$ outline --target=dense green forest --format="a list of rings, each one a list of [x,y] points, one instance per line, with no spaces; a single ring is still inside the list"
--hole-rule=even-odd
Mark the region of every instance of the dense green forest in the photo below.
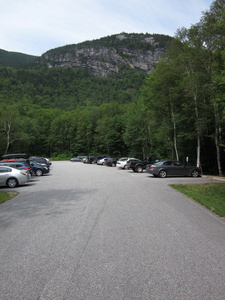
[[[0,49],[0,65],[10,67],[16,67],[16,68],[28,66],[32,63],[33,63],[39,58],[36,56],[34,56],[16,52],[11,52]]]
[[[121,66],[120,74],[115,74],[108,78],[101,78],[93,76],[86,68],[48,68],[41,63],[25,68],[0,67],[0,154],[16,152],[26,152],[32,155],[42,155],[50,157],[66,158],[78,155],[108,154],[115,157],[128,155],[143,158],[149,155],[156,155],[162,158],[177,159],[184,162],[188,156],[188,163],[200,166],[204,173],[222,175],[225,171],[225,25],[225,4],[223,0],[215,0],[208,11],[204,12],[199,22],[188,29],[184,28],[178,29],[176,35],[167,51],[158,62],[154,71],[149,75]],[[107,44],[107,38],[102,41]]]

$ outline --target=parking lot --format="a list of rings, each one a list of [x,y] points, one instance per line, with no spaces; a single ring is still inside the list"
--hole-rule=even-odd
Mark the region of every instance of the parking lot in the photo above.
[[[74,163],[66,162],[53,162],[50,173],[40,177],[34,177],[28,185],[12,189],[20,194],[0,206],[0,224],[1,228],[0,241],[0,289],[1,299],[13,300],[18,299],[24,300],[29,299],[103,300],[107,299],[144,300],[182,300],[198,299],[211,300],[224,300],[225,264],[225,222],[202,206],[169,187],[170,183],[203,183],[216,180],[212,178],[155,178],[145,173],[141,173],[93,164]]]

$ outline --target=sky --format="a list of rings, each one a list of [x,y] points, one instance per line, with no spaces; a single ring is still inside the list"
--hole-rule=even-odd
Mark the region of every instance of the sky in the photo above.
[[[188,28],[200,21],[203,12],[210,9],[213,0],[104,0],[0,0],[0,49],[8,51],[25,53],[26,54],[39,56],[51,49],[67,45],[80,43],[89,40],[93,40],[123,32],[130,33],[139,33],[162,34],[174,36],[178,29],[184,27]]]

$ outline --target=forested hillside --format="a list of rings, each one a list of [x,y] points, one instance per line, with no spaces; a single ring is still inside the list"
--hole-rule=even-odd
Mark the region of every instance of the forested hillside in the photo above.
[[[42,155],[50,157],[70,157],[78,155],[107,154],[116,157],[128,155],[143,158],[149,155],[156,155],[162,158],[172,158],[185,161],[188,156],[188,163],[200,166],[204,173],[221,174],[225,171],[225,80],[225,44],[225,5],[223,0],[216,0],[199,22],[188,29],[184,28],[178,30],[175,38],[153,35],[123,34],[50,50],[31,66],[24,68],[0,67],[0,153],[26,152],[32,155]],[[98,66],[98,71],[93,72]]]
[[[32,63],[33,63],[39,58],[36,56],[34,56],[21,53],[5,51],[5,50],[0,49],[0,66],[13,67],[17,68],[20,67],[25,67]]]

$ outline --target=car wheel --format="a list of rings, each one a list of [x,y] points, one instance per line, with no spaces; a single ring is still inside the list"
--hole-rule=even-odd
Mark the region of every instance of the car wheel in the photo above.
[[[13,188],[17,186],[18,184],[18,182],[16,178],[9,178],[6,183],[9,188]]]
[[[37,169],[36,172],[37,177],[38,176],[42,176],[43,174],[42,170],[41,169]]]
[[[196,178],[197,177],[199,176],[199,171],[198,170],[194,170],[191,172],[191,176]]]
[[[163,178],[165,178],[167,176],[167,172],[165,170],[161,170],[158,174],[158,177]]]
[[[136,172],[141,173],[143,171],[143,167],[142,166],[138,166],[136,169]]]

